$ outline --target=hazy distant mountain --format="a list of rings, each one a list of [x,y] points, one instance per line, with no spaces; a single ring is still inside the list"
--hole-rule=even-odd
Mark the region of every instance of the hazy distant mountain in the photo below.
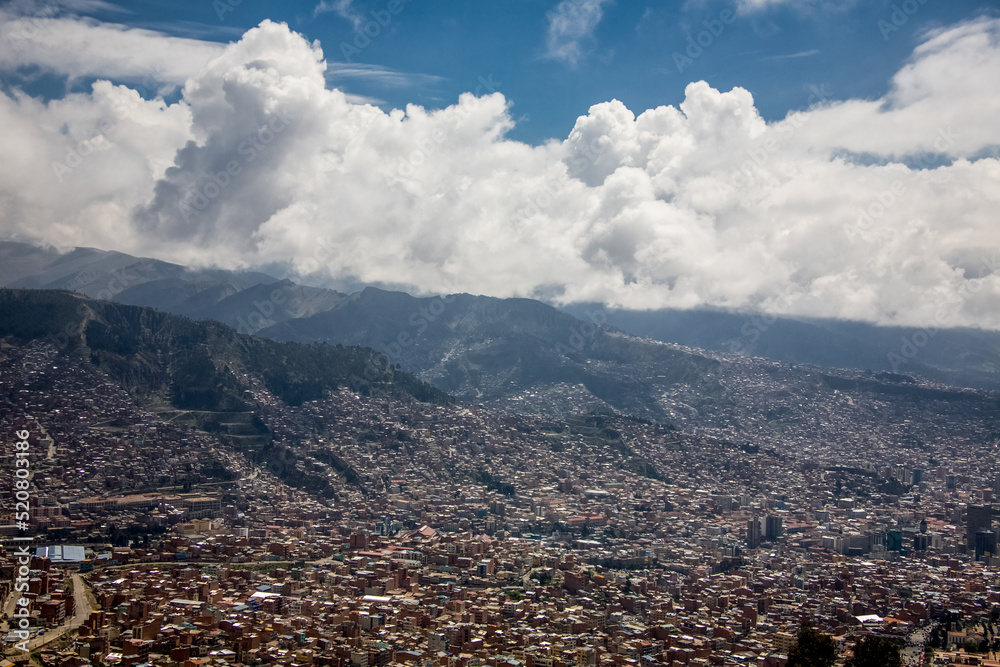
[[[41,248],[17,242],[0,242],[0,287],[71,290],[91,297],[171,310],[203,292],[215,289],[216,300],[254,285],[275,283],[279,280],[261,272],[234,272],[219,270],[195,270],[179,265],[148,258],[139,258],[122,253],[88,248],[77,248],[64,252],[51,248]]]
[[[855,322],[766,317],[706,310],[637,312],[606,310],[594,305],[577,305],[561,311],[538,301],[462,295],[425,298],[371,288],[352,294],[299,285],[264,274],[190,270],[174,264],[91,249],[76,249],[65,254],[15,243],[0,243],[0,283],[12,286],[68,289],[129,304],[148,306],[197,319],[215,319],[239,330],[285,341],[338,343],[371,347],[386,355],[389,362],[460,398],[525,411],[557,413],[567,408],[612,409],[654,419],[666,418],[660,398],[665,392],[694,391],[710,395],[719,391],[714,359],[679,346],[762,357],[790,363],[919,375],[952,385],[1000,389],[1000,333],[964,329],[926,330],[881,327]]]
[[[803,363],[834,368],[848,368],[918,375],[951,385],[993,389],[1000,388],[1000,332],[971,329],[925,329],[901,327],[881,327],[859,322],[804,318],[783,318],[705,310],[622,311],[606,309],[591,304],[566,307],[565,311],[580,316],[597,313],[595,318],[633,334],[704,349],[755,356],[791,363]]]

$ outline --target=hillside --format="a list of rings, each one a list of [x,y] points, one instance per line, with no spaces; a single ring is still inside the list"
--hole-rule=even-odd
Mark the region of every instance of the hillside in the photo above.
[[[371,346],[385,353],[390,361],[417,373],[421,378],[466,401],[490,403],[535,412],[545,412],[544,405],[554,412],[583,405],[614,410],[654,419],[666,418],[656,399],[662,388],[683,385],[710,396],[720,389],[712,376],[719,362],[687,350],[637,338],[615,330],[586,323],[541,302],[525,299],[500,299],[466,294],[420,298],[397,292],[368,288],[339,302],[334,308],[307,318],[291,319],[263,330],[259,334],[281,340],[338,342]]]
[[[199,322],[146,308],[95,300],[65,291],[0,289],[0,338],[9,337],[17,341],[48,340],[67,353],[83,356],[143,403],[166,402],[179,409],[222,411],[239,411],[251,408],[238,377],[242,374],[256,376],[271,393],[292,405],[322,397],[325,391],[346,387],[364,394],[385,393],[441,402],[449,401],[448,396],[405,373],[388,367],[383,357],[373,350],[353,346],[283,343],[241,334],[229,327],[213,321]]]
[[[986,389],[1000,389],[1000,332],[966,328],[925,328],[877,326],[861,322],[808,318],[777,317],[750,313],[734,313],[715,310],[676,310],[636,311],[605,309],[595,304],[577,304],[564,309],[579,317],[598,308],[607,324],[636,335],[708,350],[754,356],[790,363],[917,375],[950,385]]]
[[[759,357],[789,363],[923,377],[949,385],[988,389],[1000,389],[1000,333],[965,329],[925,330],[830,320],[786,318],[708,310],[617,311],[589,303],[560,309],[532,299],[502,299],[464,294],[425,298],[370,287],[351,294],[298,284],[262,273],[194,270],[161,261],[84,248],[62,253],[15,243],[0,243],[0,284],[66,289],[126,304],[146,306],[200,320],[217,320],[240,331],[282,341],[371,347],[386,355],[390,364],[464,400],[520,411],[553,415],[580,410],[618,411],[650,419],[669,420],[660,400],[664,394],[720,395],[715,353]]]

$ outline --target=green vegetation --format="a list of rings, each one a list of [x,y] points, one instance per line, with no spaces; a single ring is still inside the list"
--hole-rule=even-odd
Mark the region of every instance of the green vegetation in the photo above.
[[[488,470],[480,470],[474,476],[474,481],[481,484],[485,485],[488,490],[494,490],[504,495],[513,497],[516,493],[516,489],[513,484],[496,478]]]
[[[541,570],[536,570],[531,573],[530,579],[538,581],[540,585],[546,586],[551,584],[553,577],[551,573],[547,571]]]
[[[799,630],[797,643],[789,650],[789,659],[786,667],[833,667],[838,657],[836,646],[831,636],[820,632],[814,628],[808,626],[804,626]]]
[[[866,636],[855,646],[854,657],[846,663],[846,667],[902,667],[902,660],[899,647],[894,641],[882,637]]]

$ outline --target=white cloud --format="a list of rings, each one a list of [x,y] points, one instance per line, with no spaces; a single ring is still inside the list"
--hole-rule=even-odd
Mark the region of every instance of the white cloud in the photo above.
[[[362,79],[371,83],[394,88],[416,86],[426,86],[436,84],[444,80],[441,76],[418,73],[403,72],[376,65],[361,63],[327,63],[326,77],[327,81],[335,85],[346,80],[355,80]]]
[[[1000,145],[1000,126],[992,120],[1000,116],[1000,97],[995,86],[990,85],[1000,73],[1000,31],[997,20],[986,18],[930,33],[908,62],[893,78],[890,92],[881,100],[853,100],[810,113],[807,124],[802,131],[804,140],[816,147],[840,148],[859,153],[872,153],[885,157],[899,157],[920,152],[944,153],[953,157],[972,157],[985,147]]]
[[[354,28],[358,29],[364,21],[364,16],[353,4],[353,0],[323,0],[314,8],[314,16],[322,13],[333,12],[345,20],[351,23]]]
[[[688,85],[684,102],[635,114],[618,101],[595,104],[564,139],[533,147],[505,138],[513,123],[505,97],[463,95],[453,106],[433,111],[415,105],[387,113],[327,88],[327,67],[319,47],[279,24],[264,21],[186,80],[180,101],[144,100],[130,88],[99,81],[90,92],[44,103],[23,94],[1,95],[0,229],[8,236],[58,245],[94,245],[186,263],[235,267],[286,263],[308,279],[393,285],[418,292],[469,292],[505,296],[544,296],[562,302],[592,300],[635,308],[706,305],[906,324],[1000,326],[1000,233],[994,222],[1000,203],[1000,160],[976,157],[1000,144],[996,88],[983,83],[1000,80],[1000,20],[978,20],[930,33],[895,77],[885,99],[827,102],[766,124],[747,90],[717,91],[702,81]],[[929,151],[935,162],[920,166]]]
[[[158,32],[96,21],[92,19],[57,14],[44,10],[31,11],[33,7],[22,4],[0,9],[0,69],[13,70],[20,67],[35,66],[73,78],[97,76],[126,81],[141,81],[153,89],[181,85],[222,52],[224,45],[192,39],[166,36]]]
[[[576,65],[583,56],[582,42],[590,38],[603,17],[604,7],[612,0],[562,0],[553,10],[547,13],[548,25],[546,37],[546,57],[564,62],[572,66]]]
[[[759,12],[780,6],[790,7],[797,10],[810,12],[819,9],[829,11],[839,11],[847,8],[855,4],[857,0],[736,0],[737,11],[743,14]]]
[[[819,49],[812,49],[804,51],[787,54],[769,56],[761,58],[762,61],[771,61],[795,59],[809,57],[811,57],[820,53]]]

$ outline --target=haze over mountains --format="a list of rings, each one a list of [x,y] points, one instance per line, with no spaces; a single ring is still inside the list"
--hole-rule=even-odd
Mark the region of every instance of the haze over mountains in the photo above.
[[[191,269],[161,261],[82,247],[65,253],[7,241],[0,244],[0,284],[10,287],[68,289],[100,299],[150,307],[191,318],[217,320],[238,330],[284,341],[338,343],[371,347],[384,354],[389,361],[463,400],[516,406],[527,401],[541,411],[559,411],[571,395],[597,409],[613,409],[650,418],[666,418],[655,396],[679,382],[713,394],[713,357],[673,345],[659,345],[648,339],[719,352],[764,357],[782,362],[918,375],[951,385],[992,389],[1000,387],[1000,332],[967,329],[923,330],[830,320],[795,319],[707,310],[613,311],[596,304],[569,306],[564,311],[530,299],[501,299],[464,294],[441,297],[421,297],[369,287],[352,294],[300,285],[262,273]]]

